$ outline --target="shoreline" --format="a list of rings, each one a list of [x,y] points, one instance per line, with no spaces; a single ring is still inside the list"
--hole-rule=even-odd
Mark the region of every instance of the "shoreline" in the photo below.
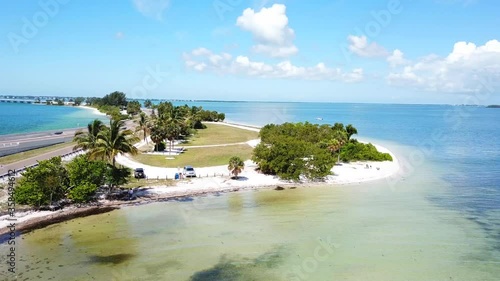
[[[87,106],[80,105],[76,107],[88,110],[91,110],[94,115],[107,116],[106,114],[101,112],[96,108],[91,107]]]
[[[250,160],[245,161],[245,168],[238,179],[230,179],[226,165],[196,168],[198,176],[206,173],[207,177],[200,177],[185,180],[181,182],[176,182],[176,186],[149,186],[141,187],[139,192],[135,193],[136,199],[131,201],[105,201],[97,206],[78,208],[74,205],[57,211],[27,211],[20,214],[16,221],[16,232],[25,233],[73,218],[87,216],[101,213],[102,207],[111,212],[123,206],[131,206],[171,200],[178,198],[204,196],[202,195],[252,190],[286,188],[302,188],[324,186],[330,186],[355,185],[371,181],[375,181],[395,176],[399,176],[400,166],[398,158],[392,151],[385,147],[372,143],[378,151],[388,153],[393,157],[393,161],[376,162],[368,161],[345,163],[334,166],[332,170],[334,174],[326,177],[325,181],[312,182],[308,181],[296,182],[283,181],[275,176],[261,174],[254,169],[258,166]],[[117,157],[117,162],[130,168],[139,165],[145,168],[147,174],[149,169],[157,169],[156,173],[164,175],[167,169],[178,170],[174,168],[153,167],[134,162],[125,156]],[[1,238],[8,234],[8,215],[2,215],[0,219],[0,244],[4,242]],[[232,123],[216,122],[220,124],[251,130],[259,130],[258,127]],[[228,176],[209,177],[207,176],[213,173]],[[254,146],[258,143],[253,140],[246,144]]]

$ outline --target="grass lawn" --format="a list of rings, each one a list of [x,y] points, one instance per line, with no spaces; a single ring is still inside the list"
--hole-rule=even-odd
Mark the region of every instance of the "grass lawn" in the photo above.
[[[219,147],[201,148],[191,148],[187,147],[185,152],[178,156],[158,155],[152,155],[142,154],[132,157],[138,162],[153,166],[174,168],[181,167],[188,165],[192,165],[194,167],[202,167],[222,165],[227,165],[231,156],[238,156],[244,160],[250,159],[253,151],[253,148],[247,145],[235,145]],[[176,159],[165,159],[168,157],[173,157]]]
[[[196,146],[201,145],[206,145],[221,144],[234,143],[245,142],[254,139],[258,139],[258,132],[242,129],[224,125],[216,124],[204,124],[208,127],[205,129],[199,129],[196,135],[190,137],[187,142],[181,146],[187,146],[192,145]]]
[[[72,142],[68,143],[63,143],[49,146],[22,152],[1,157],[0,158],[0,164],[4,165],[12,163],[36,156],[56,150],[68,147],[74,146],[76,144]]]

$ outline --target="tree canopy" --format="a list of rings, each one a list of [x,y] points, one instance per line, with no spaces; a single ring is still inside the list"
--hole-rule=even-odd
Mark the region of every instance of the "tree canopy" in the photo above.
[[[260,132],[261,142],[255,147],[252,160],[256,162],[263,173],[277,175],[282,179],[298,181],[302,178],[313,179],[319,179],[331,174],[331,170],[337,159],[345,161],[362,160],[383,161],[392,159],[390,155],[378,152],[373,145],[360,143],[351,137],[358,132],[355,127],[349,124],[345,126],[341,123],[336,123],[332,126],[326,124],[322,125],[306,123],[285,123],[280,125],[270,124],[263,127]]]
[[[133,115],[139,114],[141,111],[141,103],[140,105],[139,101],[129,101],[127,104],[127,113]]]
[[[234,176],[237,180],[239,174],[241,173],[245,166],[243,161],[240,157],[234,156],[230,158],[228,165],[228,169]]]
[[[23,177],[20,179],[14,195],[15,200],[19,204],[24,204],[39,207],[43,205],[49,205],[53,202],[64,198],[69,182],[68,173],[62,165],[61,157],[55,157],[48,160],[39,161],[38,166],[29,168],[23,173]]]

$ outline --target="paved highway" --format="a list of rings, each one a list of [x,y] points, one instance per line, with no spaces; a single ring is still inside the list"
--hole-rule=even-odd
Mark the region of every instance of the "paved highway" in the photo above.
[[[0,136],[0,157],[24,151],[46,146],[71,141],[73,138],[75,133],[78,129],[72,128],[74,129],[57,130],[34,133],[20,134],[16,134]]]

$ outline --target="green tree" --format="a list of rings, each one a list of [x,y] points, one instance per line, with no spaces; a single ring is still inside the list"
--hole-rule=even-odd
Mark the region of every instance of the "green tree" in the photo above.
[[[128,182],[128,179],[132,172],[129,168],[123,167],[120,168],[112,166],[108,166],[106,177],[106,182],[109,184],[110,192],[114,186],[117,186],[125,184]]]
[[[149,130],[149,121],[147,115],[143,112],[141,112],[139,116],[139,119],[135,121],[138,125],[136,128],[136,132],[140,131],[144,132],[143,133],[144,140],[146,141],[147,144],[147,134]]]
[[[39,161],[38,166],[32,168],[28,168],[23,174],[23,177],[20,179],[14,195],[15,201],[19,204],[24,204],[39,207],[43,205],[48,205],[65,197],[65,195],[69,182],[67,172],[62,165],[61,157],[54,157],[48,160]]]
[[[173,122],[175,121],[171,121],[166,124],[166,134],[165,136],[168,141],[169,141],[170,145],[170,151],[172,151],[174,142],[178,137],[180,132],[180,124]]]
[[[107,169],[107,165],[105,161],[94,160],[90,159],[89,154],[84,154],[76,157],[69,163],[65,166],[68,172],[69,182],[70,186],[73,187],[81,185],[85,183],[90,183],[97,186],[102,186],[105,182],[105,178]]]
[[[159,145],[166,139],[167,133],[165,128],[161,122],[157,121],[155,121],[150,127],[150,137],[153,143],[155,143],[155,151],[159,151]]]
[[[345,146],[340,154],[340,158],[344,161],[393,161],[391,154],[378,152],[376,147],[370,143],[366,144],[357,142],[349,142]]]
[[[115,157],[119,154],[125,153],[129,153],[133,155],[137,155],[138,151],[134,144],[139,141],[139,137],[138,139],[131,130],[121,128],[124,126],[124,122],[120,120],[115,120],[111,119],[109,129],[104,130],[98,133],[96,147],[90,150],[90,157],[94,159],[98,159],[105,158],[115,166]]]
[[[354,134],[358,134],[358,133],[357,129],[352,125],[350,124],[346,126],[347,139],[350,140],[351,138]]]
[[[81,105],[81,103],[85,101],[85,98],[81,97],[76,97],[74,100],[74,105],[77,106]]]
[[[127,113],[133,115],[135,115],[141,112],[141,104],[137,101],[129,101],[127,105]]]
[[[234,156],[230,158],[228,166],[228,170],[233,174],[236,179],[238,179],[238,175],[241,173],[244,168],[244,163],[241,158],[237,157],[238,156]]]
[[[85,182],[71,188],[68,195],[68,198],[72,200],[73,202],[78,203],[84,203],[92,201],[95,194],[98,189],[98,186],[94,184],[87,182]]]
[[[152,106],[153,105],[151,100],[150,99],[146,99],[144,102],[144,107],[147,108],[151,108]]]
[[[106,127],[101,120],[96,119],[89,123],[87,127],[87,131],[77,131],[74,136],[73,141],[77,143],[73,148],[73,150],[83,149],[86,150],[95,148],[97,142],[98,136],[101,131],[106,130]]]
[[[123,92],[115,91],[105,96],[99,101],[100,105],[104,105],[115,106],[122,108],[127,106],[127,101],[126,96]]]

